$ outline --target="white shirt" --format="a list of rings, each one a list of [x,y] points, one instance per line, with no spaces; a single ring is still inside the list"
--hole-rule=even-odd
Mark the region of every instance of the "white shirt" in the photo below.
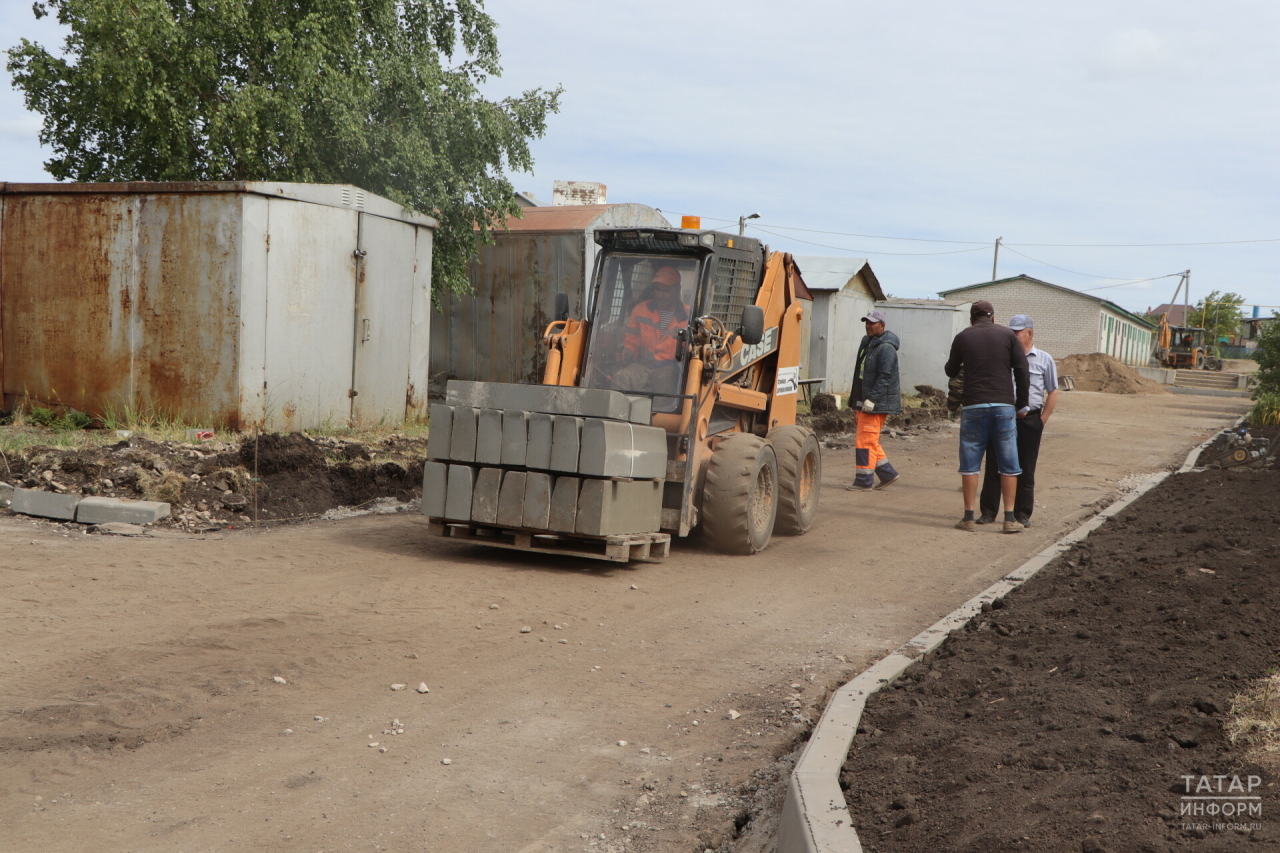
[[[1042,409],[1048,394],[1058,389],[1056,366],[1053,357],[1046,352],[1033,346],[1027,355],[1030,378],[1028,401],[1028,407],[1031,411]]]

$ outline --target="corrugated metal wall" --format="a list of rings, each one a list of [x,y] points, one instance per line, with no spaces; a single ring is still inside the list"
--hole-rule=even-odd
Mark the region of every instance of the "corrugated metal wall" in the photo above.
[[[0,379],[4,409],[21,400],[66,406],[98,415],[144,413],[206,425],[298,429],[330,424],[389,422],[424,413],[429,343],[430,271],[433,221],[352,188],[311,185],[231,184],[0,185]]]
[[[83,195],[7,196],[2,223],[4,244],[0,257],[0,312],[3,316],[3,387],[7,408],[16,397],[26,396],[87,411],[146,407],[177,416],[193,413],[232,423],[236,416],[235,348],[239,298],[238,199],[236,195]]]
[[[494,244],[483,247],[469,270],[475,293],[464,296],[452,294],[442,299],[438,310],[433,314],[431,380],[432,393],[442,393],[448,379],[533,383],[540,382],[546,356],[540,339],[551,318],[556,292],[569,293],[571,315],[581,317],[583,284],[591,272],[585,268],[586,232],[522,233],[496,234]]]

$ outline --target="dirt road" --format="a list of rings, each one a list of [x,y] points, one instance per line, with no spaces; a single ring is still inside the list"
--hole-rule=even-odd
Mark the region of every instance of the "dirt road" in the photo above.
[[[631,569],[436,543],[419,515],[376,516],[225,536],[130,539],[85,535],[15,517],[0,519],[3,714],[0,732],[0,848],[47,851],[369,851],[692,850],[718,846],[731,836],[743,785],[789,746],[824,689],[902,642],[1035,552],[1114,493],[1127,477],[1179,464],[1190,447],[1244,411],[1247,400],[1176,395],[1132,397],[1068,392],[1045,433],[1035,528],[1016,536],[951,530],[960,509],[954,427],[887,444],[904,480],[887,492],[848,493],[853,451],[827,453],[821,518],[808,537],[780,540],[756,558],[727,558],[686,543],[664,564]]]

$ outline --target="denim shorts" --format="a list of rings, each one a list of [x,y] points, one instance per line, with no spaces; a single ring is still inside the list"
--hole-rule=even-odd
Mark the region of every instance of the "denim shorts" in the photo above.
[[[1017,436],[1016,413],[1013,406],[996,406],[962,409],[960,427],[960,472],[963,476],[980,474],[984,453],[991,438],[995,448],[997,469],[1001,475],[1014,476],[1022,474],[1017,451]]]

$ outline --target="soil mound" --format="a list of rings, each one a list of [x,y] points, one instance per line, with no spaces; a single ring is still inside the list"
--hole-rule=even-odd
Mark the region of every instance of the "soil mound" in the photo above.
[[[1101,353],[1071,355],[1057,361],[1058,376],[1072,376],[1076,390],[1121,394],[1164,394],[1171,393],[1159,383],[1144,377],[1135,370],[1109,355]]]
[[[62,493],[166,501],[174,505],[172,524],[191,531],[239,525],[251,521],[281,521],[314,517],[339,507],[357,507],[385,497],[408,503],[420,497],[427,441],[396,435],[371,443],[293,433],[246,436],[237,444],[156,442],[137,435],[113,445],[83,448],[35,446],[5,459],[8,468],[0,477],[13,485]]]

